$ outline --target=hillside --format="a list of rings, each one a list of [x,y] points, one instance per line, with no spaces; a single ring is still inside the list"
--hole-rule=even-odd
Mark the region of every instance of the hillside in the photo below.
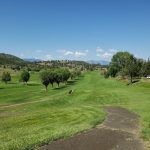
[[[70,60],[59,60],[43,61],[34,61],[27,59],[24,60],[20,58],[10,54],[0,53],[0,64],[1,66],[5,66],[7,68],[15,69],[20,70],[22,68],[27,67],[29,70],[34,71],[39,71],[44,68],[49,68],[66,67],[72,69],[76,68],[80,68],[82,70],[91,70],[95,68],[99,68],[101,66],[98,64],[90,64],[86,62],[82,61]]]
[[[92,64],[96,64],[105,65],[109,65],[110,62],[109,61],[101,60],[88,60],[87,63]]]
[[[22,65],[26,63],[25,61],[20,58],[10,54],[0,53],[0,65]]]

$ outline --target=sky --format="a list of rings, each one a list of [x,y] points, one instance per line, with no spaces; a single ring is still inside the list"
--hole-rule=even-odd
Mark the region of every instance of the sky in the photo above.
[[[150,0],[0,0],[0,52],[12,54],[24,58],[35,58],[45,60],[60,59],[83,60],[103,60],[110,61],[113,55],[118,51],[128,51],[139,58],[148,59],[150,56]]]

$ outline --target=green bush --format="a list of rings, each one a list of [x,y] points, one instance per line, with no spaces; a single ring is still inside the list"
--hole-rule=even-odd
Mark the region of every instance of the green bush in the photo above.
[[[11,81],[11,76],[9,72],[3,72],[2,77],[2,81],[6,83],[9,81]]]

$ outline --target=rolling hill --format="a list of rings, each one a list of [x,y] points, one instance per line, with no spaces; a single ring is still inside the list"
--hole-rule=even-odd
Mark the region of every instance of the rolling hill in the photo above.
[[[26,60],[25,62],[24,60],[20,58],[10,54],[0,53],[0,65],[19,65],[26,64]]]

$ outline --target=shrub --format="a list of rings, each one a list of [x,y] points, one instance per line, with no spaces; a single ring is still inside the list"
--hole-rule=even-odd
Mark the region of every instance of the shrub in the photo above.
[[[28,83],[27,82],[29,81],[30,77],[30,75],[28,71],[24,71],[21,73],[20,80],[20,81]]]
[[[45,87],[47,91],[47,88],[50,82],[49,79],[49,72],[48,71],[45,71],[41,72],[40,76],[42,84],[45,86]]]
[[[9,81],[11,81],[11,77],[10,73],[6,72],[3,72],[2,77],[2,81],[6,83]]]

